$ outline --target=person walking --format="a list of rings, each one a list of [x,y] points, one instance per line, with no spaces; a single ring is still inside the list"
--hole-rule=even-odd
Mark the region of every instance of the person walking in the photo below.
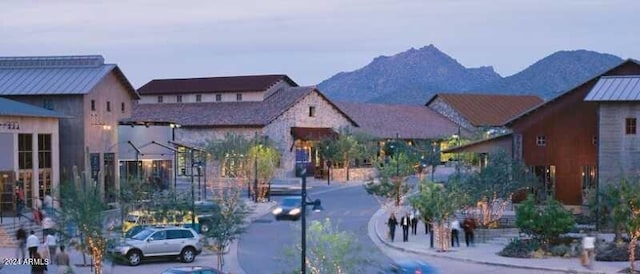
[[[451,246],[454,247],[455,247],[457,243],[458,248],[459,246],[459,231],[461,230],[460,223],[457,219],[453,218],[455,219],[451,222]]]
[[[38,254],[38,245],[40,245],[40,240],[36,234],[32,229],[31,232],[31,236],[30,234],[28,238],[27,236],[27,248],[29,251],[29,258],[33,258],[33,257],[37,252]]]
[[[474,219],[470,217],[466,217],[463,222],[463,228],[465,235],[465,242],[468,248],[471,244],[473,247],[474,243],[474,230],[476,227],[475,221]]]
[[[46,236],[45,240],[45,244],[48,248],[49,252],[49,254],[48,258],[52,258],[55,256],[57,247],[57,239],[53,231],[50,231],[48,235]]]
[[[583,253],[581,257],[581,262],[582,266],[592,269],[593,267],[593,263],[592,265],[594,254],[595,256],[595,242],[596,240],[592,233],[588,233],[587,235],[583,237],[582,242]]]
[[[46,273],[47,270],[48,272],[47,264],[44,258],[43,259],[37,251],[34,253],[33,260],[31,263],[31,273],[34,274],[42,274]]]
[[[69,256],[65,251],[65,246],[61,244],[60,248],[60,252],[55,255],[53,261],[54,259],[54,262],[57,267],[57,273],[60,274],[65,274],[70,272],[71,268]]]
[[[24,262],[25,256],[25,252],[27,236],[25,229],[24,231],[24,226],[21,224],[19,228],[16,232],[17,247],[16,252],[16,256],[14,257],[18,258],[20,255],[20,257]]]
[[[411,216],[410,214],[411,227],[411,231],[413,235],[416,235],[417,233],[418,215],[415,211],[412,211]]]
[[[410,223],[410,219],[409,214],[405,212],[405,214],[401,219],[401,224],[403,231],[403,242],[407,242],[408,240],[409,231]]]
[[[389,230],[389,236],[392,242],[394,241],[395,235],[395,231],[396,227],[398,224],[398,222],[396,218],[395,213],[391,213],[391,214],[387,222],[387,223]]]

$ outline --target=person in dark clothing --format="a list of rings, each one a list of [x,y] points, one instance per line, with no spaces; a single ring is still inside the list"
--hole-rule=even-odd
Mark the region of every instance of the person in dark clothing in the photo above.
[[[47,264],[44,258],[42,258],[38,252],[35,252],[33,257],[33,261],[31,263],[31,273],[34,274],[42,274],[46,273],[47,270],[48,272],[47,265]]]
[[[470,217],[466,217],[463,222],[463,229],[465,234],[465,238],[466,246],[468,247],[471,245],[469,244],[474,245],[474,229],[476,228],[476,224],[474,219]]]
[[[417,233],[418,215],[414,212],[412,212],[410,220],[411,222],[411,231],[413,235],[416,235]]]
[[[410,218],[407,212],[405,214],[401,219],[401,220],[400,224],[403,230],[403,241],[406,242],[408,241],[409,230],[410,224]]]
[[[387,224],[389,228],[389,236],[392,242],[394,241],[395,235],[395,231],[396,227],[398,224],[395,214],[396,213],[391,213],[391,214],[387,222]]]
[[[21,227],[17,230],[16,234],[17,246],[16,253],[16,257],[17,259],[20,254],[22,260],[26,259],[25,258],[25,252],[26,244],[27,234],[22,225],[19,226]]]

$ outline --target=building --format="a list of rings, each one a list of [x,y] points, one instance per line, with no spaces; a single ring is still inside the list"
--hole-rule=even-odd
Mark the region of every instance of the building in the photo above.
[[[14,216],[16,211],[16,192],[18,187],[22,188],[24,194],[25,206],[30,207],[36,206],[33,201],[42,198],[48,193],[55,194],[60,182],[59,120],[67,117],[66,115],[46,109],[10,100],[0,97],[0,156],[0,207],[0,214]]]
[[[640,174],[640,139],[637,126],[640,115],[640,75],[624,75],[622,76],[605,76],[601,77],[587,95],[585,101],[597,103],[598,159],[597,165],[598,175],[598,180],[601,186],[618,182],[622,177],[637,178]]]
[[[116,64],[105,64],[103,56],[91,55],[87,56],[14,57],[0,57],[0,96],[65,114],[71,118],[60,120],[59,128],[61,177],[63,181],[71,179],[74,166],[80,171],[89,171],[91,179],[101,184],[101,189],[110,202],[116,197],[112,195],[118,188],[118,170],[115,165],[117,163],[119,144],[117,140],[118,132],[118,121],[129,116],[135,101],[140,97]]]
[[[315,168],[324,164],[314,146],[321,138],[333,136],[343,127],[354,127],[358,125],[314,87],[300,87],[285,75],[256,75],[254,76],[243,76],[154,80],[146,84],[139,89],[141,100],[134,110],[132,117],[123,122],[143,125],[163,123],[177,125],[173,129],[172,142],[188,148],[205,146],[208,141],[223,139],[227,133],[234,133],[250,139],[257,135],[274,141],[282,157],[276,176],[285,177],[295,176],[295,165],[300,164],[306,165],[309,174],[313,174]],[[190,175],[192,163],[185,157],[178,157],[177,166],[178,176]]]

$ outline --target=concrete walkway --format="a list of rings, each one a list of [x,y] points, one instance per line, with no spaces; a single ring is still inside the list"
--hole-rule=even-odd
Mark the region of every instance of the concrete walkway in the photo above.
[[[434,249],[430,248],[429,235],[425,234],[424,223],[418,223],[417,235],[410,234],[408,242],[402,242],[402,230],[399,226],[396,230],[395,241],[391,242],[386,236],[388,229],[386,224],[389,214],[383,209],[379,209],[372,217],[369,223],[368,231],[369,237],[380,241],[389,248],[396,249],[405,252],[428,256],[438,257],[461,261],[517,268],[543,270],[543,271],[573,273],[618,273],[629,266],[629,262],[602,262],[598,261],[594,262],[592,270],[581,266],[578,258],[564,258],[554,257],[538,259],[527,259],[503,257],[497,253],[505,247],[499,244],[484,244],[480,243],[470,247],[466,247],[464,241],[464,235],[460,235],[461,246],[453,248],[447,252],[438,252]],[[428,262],[428,257],[424,260]]]

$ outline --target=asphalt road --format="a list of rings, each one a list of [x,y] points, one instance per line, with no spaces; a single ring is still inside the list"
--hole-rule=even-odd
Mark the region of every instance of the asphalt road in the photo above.
[[[250,226],[247,233],[243,234],[239,242],[238,259],[246,273],[291,273],[300,266],[300,253],[292,249],[301,239],[300,221],[295,222],[287,221],[275,221],[273,216],[268,215],[259,219]],[[340,230],[349,231],[355,235],[363,255],[372,260],[374,264],[368,264],[364,273],[376,273],[380,265],[386,265],[390,263],[390,259],[383,254],[370,239],[367,234],[367,225],[370,218],[379,207],[375,199],[367,194],[360,185],[346,188],[333,188],[321,187],[309,191],[308,196],[312,199],[321,199],[324,210],[318,213],[312,212],[308,214],[307,223],[316,220],[323,220],[328,217],[333,224],[338,226]],[[287,256],[287,249],[291,254]]]

